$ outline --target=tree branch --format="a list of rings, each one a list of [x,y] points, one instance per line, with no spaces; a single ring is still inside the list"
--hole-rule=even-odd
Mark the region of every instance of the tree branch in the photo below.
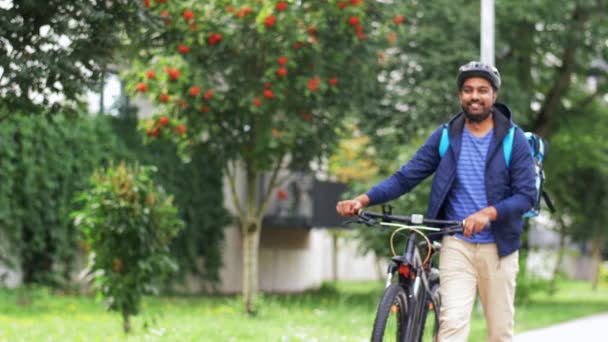
[[[229,161],[224,167],[227,176],[229,181],[229,185],[235,208],[240,218],[242,219],[246,217],[239,199],[236,187],[236,165],[234,165],[234,173],[231,173],[230,168]],[[236,161],[233,162],[236,164]]]
[[[278,160],[274,167],[270,181],[264,195],[262,204],[256,213],[256,217],[262,218],[264,214],[269,203],[270,195],[272,191],[275,187],[278,174],[281,168],[285,154],[282,154],[278,159]]]
[[[560,105],[561,99],[570,86],[571,80],[575,65],[575,54],[583,40],[578,39],[579,35],[583,28],[585,23],[589,17],[587,12],[584,11],[578,3],[572,13],[572,23],[568,29],[569,33],[561,59],[562,63],[561,67],[559,68],[552,87],[549,91],[534,123],[533,130],[548,139],[552,132],[551,126],[552,120],[551,114],[557,111]]]

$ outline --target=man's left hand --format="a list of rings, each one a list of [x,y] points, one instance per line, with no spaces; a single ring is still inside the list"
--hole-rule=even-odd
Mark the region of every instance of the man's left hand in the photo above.
[[[497,213],[494,207],[490,206],[479,211],[467,217],[464,221],[464,236],[468,238],[472,235],[480,232],[488,226],[491,221],[496,220]]]

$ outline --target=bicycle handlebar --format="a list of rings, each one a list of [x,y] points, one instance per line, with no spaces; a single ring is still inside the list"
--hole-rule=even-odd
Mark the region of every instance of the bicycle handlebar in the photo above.
[[[428,219],[419,214],[415,214],[408,216],[402,216],[361,210],[357,216],[365,219],[374,218],[381,219],[384,221],[395,221],[407,224],[430,225],[459,226],[462,226],[463,221],[446,220]]]
[[[412,225],[435,225],[448,226],[440,231],[441,234],[462,232],[463,226],[463,221],[446,220],[428,219],[419,214],[415,214],[408,216],[395,215],[361,210],[358,214],[356,222],[365,224],[371,226],[379,224],[378,218],[380,221],[389,222],[394,221]],[[436,233],[430,233],[426,235],[432,235]]]

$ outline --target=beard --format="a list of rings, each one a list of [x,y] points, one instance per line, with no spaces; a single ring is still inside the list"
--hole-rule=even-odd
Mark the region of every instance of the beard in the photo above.
[[[466,106],[462,106],[463,111],[465,116],[469,123],[480,123],[487,119],[492,113],[492,107],[488,108],[481,113],[479,114],[474,114],[467,110]],[[469,105],[470,105],[474,102],[469,102],[468,106]]]

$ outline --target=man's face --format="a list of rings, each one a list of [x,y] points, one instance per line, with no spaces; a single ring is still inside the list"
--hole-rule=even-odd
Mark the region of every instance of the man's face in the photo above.
[[[459,96],[462,108],[470,119],[478,118],[482,120],[489,115],[491,108],[495,102],[497,94],[494,90],[490,82],[484,78],[478,77],[472,77],[465,80],[461,89],[459,92]]]

